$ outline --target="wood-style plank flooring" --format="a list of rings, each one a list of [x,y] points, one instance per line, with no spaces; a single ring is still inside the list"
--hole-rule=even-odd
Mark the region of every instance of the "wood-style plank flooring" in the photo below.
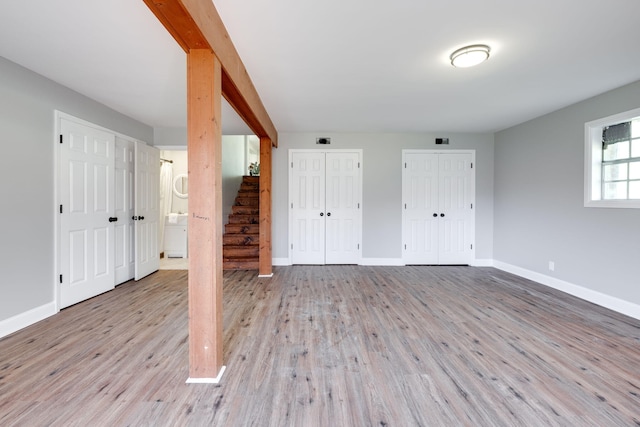
[[[138,282],[127,282],[113,291],[71,307],[50,318],[0,340],[0,426],[550,426],[640,426],[640,322],[493,268],[429,267],[296,266],[275,268],[273,279],[257,278],[255,272],[233,271],[224,274],[225,372],[220,385],[184,384],[188,376],[187,271],[160,271]]]

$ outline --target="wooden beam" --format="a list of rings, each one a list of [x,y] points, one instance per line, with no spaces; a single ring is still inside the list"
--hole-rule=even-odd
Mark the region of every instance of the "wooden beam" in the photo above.
[[[223,73],[222,87],[223,95],[240,116],[258,137],[268,137],[274,146],[277,146],[277,132],[244,66],[216,9],[211,0],[143,0],[187,53],[192,49],[202,49],[207,46],[212,49],[221,62]]]
[[[272,184],[272,143],[269,138],[265,137],[260,138],[260,176],[259,185],[260,189],[259,206],[259,276],[272,276],[272,241],[271,237],[272,231],[272,220],[271,216],[272,208],[271,190]]]
[[[191,49],[187,56],[187,85],[189,197],[189,225],[188,230],[189,252],[189,274],[188,278],[189,304],[189,382],[217,382],[223,371],[223,348],[222,290],[223,286],[222,269],[222,172],[221,91],[221,63],[210,49]]]

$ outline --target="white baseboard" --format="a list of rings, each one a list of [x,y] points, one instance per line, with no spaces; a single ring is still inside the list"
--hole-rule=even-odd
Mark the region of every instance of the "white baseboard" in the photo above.
[[[362,258],[359,265],[366,266],[403,266],[405,265],[404,261],[400,258]]]
[[[19,314],[0,322],[0,338],[6,336],[51,316],[57,313],[55,302],[51,302],[35,308]]]
[[[493,265],[496,268],[539,283],[601,306],[634,318],[640,320],[640,305],[636,304],[574,284],[555,278],[519,267],[498,261],[494,260]]]
[[[470,265],[474,267],[493,267],[495,262],[491,259],[475,259]]]
[[[291,264],[290,259],[288,258],[272,258],[272,265],[275,266],[290,266]]]

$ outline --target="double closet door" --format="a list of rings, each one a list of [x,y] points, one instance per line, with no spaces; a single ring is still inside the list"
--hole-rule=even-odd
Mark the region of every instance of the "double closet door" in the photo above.
[[[159,268],[158,231],[158,206],[159,168],[159,153],[157,149],[71,117],[59,117],[58,164],[58,246],[57,250],[59,290],[58,294],[59,308],[63,308],[112,289],[118,284],[133,278],[142,278]]]
[[[290,208],[290,257],[292,264],[356,264],[360,262],[361,246],[361,176],[361,150],[289,150],[290,166],[289,182]]]
[[[405,264],[449,265],[456,264],[467,264],[472,263],[474,231],[474,183],[473,152],[432,152],[424,150],[403,150],[403,260]]]

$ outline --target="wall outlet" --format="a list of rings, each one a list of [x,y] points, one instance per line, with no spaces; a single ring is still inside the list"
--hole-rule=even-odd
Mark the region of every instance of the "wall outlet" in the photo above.
[[[548,266],[548,267],[550,271],[554,271],[555,269],[555,262],[553,261],[549,261]]]

